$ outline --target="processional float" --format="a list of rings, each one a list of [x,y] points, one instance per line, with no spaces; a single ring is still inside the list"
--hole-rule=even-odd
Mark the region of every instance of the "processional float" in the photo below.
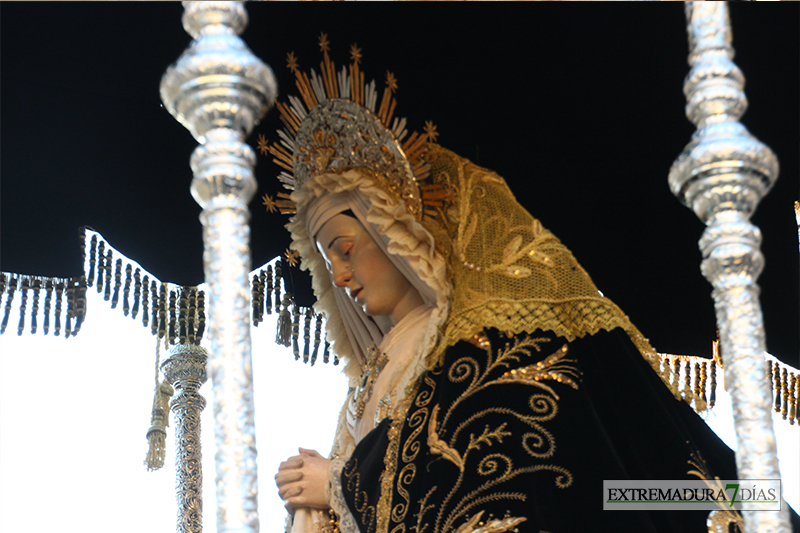
[[[244,8],[241,4],[185,2],[184,26],[196,40],[193,46],[201,55],[203,48],[231,48],[226,55],[215,54],[212,60],[220,63],[192,64],[192,48],[164,77],[161,94],[169,110],[204,144],[192,155],[192,194],[203,208],[206,280],[211,294],[212,378],[216,397],[222,398],[215,411],[218,452],[217,471],[218,531],[228,531],[229,520],[235,516],[235,530],[257,530],[252,393],[252,376],[246,373],[227,380],[226,375],[250,367],[248,280],[249,256],[246,206],[256,185],[252,175],[253,155],[241,141],[274,98],[274,82],[270,72],[249,54],[244,62],[258,73],[242,81],[231,79],[244,70],[240,53],[244,46],[234,35],[243,29]],[[686,79],[687,115],[699,129],[673,166],[668,179],[673,192],[709,226],[699,243],[704,255],[702,271],[712,284],[728,386],[731,392],[738,443],[737,461],[738,477],[745,479],[775,479],[780,477],[771,414],[771,388],[766,379],[764,360],[765,341],[756,281],[762,267],[759,230],[748,221],[757,204],[778,177],[777,158],[737,121],[746,108],[743,76],[734,62],[727,6],[724,2],[687,2],[686,7],[692,69]],[[785,506],[781,512],[745,512],[746,531],[790,531]],[[229,472],[234,465],[225,461],[252,448],[251,471]],[[212,80],[206,71],[223,72],[230,80]],[[215,91],[222,83],[227,91]]]
[[[5,333],[15,293],[20,293],[18,329],[76,336],[86,316],[86,288],[94,286],[115,309],[121,300],[123,312],[136,319],[140,311],[142,324],[172,348],[161,366],[166,382],[156,384],[148,468],[158,468],[162,462],[168,402],[175,415],[176,441],[177,532],[202,532],[202,485],[199,417],[206,403],[198,391],[209,372],[214,393],[217,532],[256,533],[259,529],[250,328],[273,310],[281,315],[279,342],[293,345],[295,358],[300,358],[300,320],[305,317],[303,361],[316,362],[323,321],[312,309],[299,307],[286,292],[281,296],[281,266],[266,265],[258,272],[251,272],[248,204],[257,188],[254,177],[255,153],[244,141],[275,100],[277,90],[272,71],[238,38],[249,20],[242,2],[184,1],[183,27],[194,38],[187,51],[164,73],[160,93],[166,107],[200,142],[189,161],[194,174],[190,192],[202,208],[206,292],[198,287],[179,287],[157,280],[118,254],[96,233],[82,234],[85,274],[75,278],[48,278],[0,272],[0,297],[7,296],[0,331]],[[671,366],[677,379],[713,407],[717,369],[724,370],[725,383],[732,399],[738,445],[737,466],[739,479],[776,479],[780,477],[771,414],[772,405],[793,425],[798,418],[797,406],[800,381],[798,371],[765,356],[765,341],[756,280],[763,266],[759,230],[748,219],[778,177],[777,157],[738,122],[747,107],[743,75],[734,62],[727,5],[723,2],[686,2],[690,71],[685,80],[686,115],[698,128],[673,165],[668,179],[672,192],[708,226],[699,242],[703,255],[702,271],[713,287],[722,357],[707,358],[661,354],[662,364]],[[746,532],[790,532],[786,507],[781,512],[743,512]],[[210,354],[199,345],[208,321]],[[312,355],[311,324],[316,319]],[[324,362],[328,361],[328,343],[324,342]],[[43,321],[39,329],[40,295]]]

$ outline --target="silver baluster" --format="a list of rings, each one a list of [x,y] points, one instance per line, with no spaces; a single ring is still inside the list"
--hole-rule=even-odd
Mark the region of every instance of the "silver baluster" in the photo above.
[[[216,452],[217,526],[219,533],[254,533],[258,531],[256,453],[249,318],[250,314],[249,272],[251,264],[247,205],[257,188],[253,172],[256,154],[243,140],[273,103],[277,90],[273,72],[252,53],[238,36],[248,23],[247,12],[241,2],[198,1],[184,3],[183,27],[195,39],[177,62],[168,68],[161,82],[161,98],[168,110],[185,126],[201,144],[192,154],[191,165],[194,175],[191,187],[192,195],[202,207],[205,276],[209,294],[209,337],[211,345],[210,375],[213,383]]]
[[[756,281],[763,268],[763,259],[760,249],[760,230],[748,221],[759,201],[771,188],[778,176],[778,162],[771,150],[751,135],[739,121],[748,106],[744,91],[744,76],[732,60],[734,55],[727,4],[723,2],[686,2],[690,70],[684,82],[684,92],[687,98],[686,115],[698,127],[690,142],[673,164],[668,179],[671,191],[707,225],[699,243],[703,256],[701,271],[712,285],[717,321],[720,332],[726,384],[731,395],[738,448],[736,457],[738,479],[776,479],[780,477],[771,414],[771,391],[765,373],[765,337]],[[784,511],[743,511],[746,532],[790,532],[788,513]]]
[[[169,402],[174,415],[176,450],[176,497],[178,505],[178,512],[176,529],[177,533],[202,533],[202,462],[201,439],[201,413],[207,403],[198,391],[207,379],[206,369],[207,353],[205,349],[196,345],[175,345],[170,351],[170,355],[161,365],[164,375],[177,393]]]

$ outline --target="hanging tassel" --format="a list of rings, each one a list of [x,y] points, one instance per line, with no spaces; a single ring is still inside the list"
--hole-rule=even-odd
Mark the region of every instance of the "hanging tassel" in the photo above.
[[[86,292],[85,279],[82,275],[75,284],[75,302],[73,315],[75,319],[72,335],[74,336],[78,334],[80,330],[85,317],[86,307]]]
[[[101,240],[98,246],[98,259],[97,282],[97,293],[102,295],[103,291],[103,285],[105,274],[105,256],[104,252],[105,248],[105,243]]]
[[[115,272],[114,276],[115,280],[114,289],[113,295],[111,303],[111,308],[115,309],[118,303],[119,299],[121,284],[121,272],[122,260],[118,259],[116,262]]]
[[[314,365],[317,359],[320,342],[321,333],[322,317],[321,313],[316,316],[315,334],[314,341],[314,347],[311,358],[311,366],[315,366]]]
[[[157,328],[158,338],[161,339],[167,335],[167,289],[166,285],[163,281],[160,285],[157,315],[157,319],[158,323]]]
[[[154,471],[163,468],[166,449],[166,430],[169,418],[169,401],[174,392],[173,387],[165,380],[160,383],[158,382],[160,357],[160,342],[157,340],[156,374],[156,382],[153,402],[151,412],[151,425],[147,432],[148,450],[144,463],[149,471]]]
[[[199,291],[197,297],[197,304],[198,324],[195,341],[195,344],[200,345],[204,332],[205,326],[204,299],[204,291]]]
[[[277,312],[281,309],[281,287],[282,275],[280,261],[275,264],[275,304],[274,306]]]
[[[712,361],[710,364],[710,388],[709,407],[712,408],[715,406],[716,398],[716,361]]]
[[[307,309],[305,313],[304,334],[304,338],[303,363],[309,363],[310,341],[310,327],[312,315],[311,309]]]
[[[773,383],[775,395],[774,398],[774,410],[776,413],[780,413],[781,395],[781,384],[780,369],[776,362],[774,365],[774,379]]]
[[[707,402],[707,388],[708,366],[708,362],[703,362],[701,368],[701,383],[700,387],[701,393],[701,398],[703,402]]]
[[[54,335],[59,337],[61,326],[61,320],[62,298],[64,287],[64,285],[61,281],[56,284],[56,298],[55,321],[55,328]]]
[[[86,226],[80,226],[79,229],[79,234],[81,258],[82,258],[81,263],[81,267],[85,275],[86,255]]]
[[[265,292],[266,274],[264,270],[262,269],[259,274],[259,305],[258,309],[259,323],[263,321],[263,319],[265,308]]]
[[[7,281],[4,273],[0,272],[0,300],[1,300],[6,288],[6,283]]]
[[[278,320],[276,339],[276,343],[283,346],[288,347],[291,345],[291,331],[292,329],[291,320],[288,307],[290,303],[289,297],[289,293],[286,293],[283,300],[281,309]]]
[[[296,302],[294,302],[293,309],[292,337],[292,342],[293,352],[295,360],[299,360],[299,349],[298,345],[299,329],[299,321],[300,313]]]
[[[688,395],[692,395],[691,370],[691,364],[689,358],[684,359],[684,389]]]
[[[194,287],[190,287],[189,292],[188,310],[187,319],[187,338],[189,344],[195,344],[195,325],[196,305],[197,289]]]
[[[32,304],[31,325],[31,334],[35,334],[37,331],[37,317],[39,309],[38,305],[39,301],[39,293],[41,286],[40,280],[33,280],[33,300]]]
[[[149,320],[148,302],[149,296],[149,276],[145,275],[143,279],[142,286],[142,323],[145,328],[148,326]]]
[[[129,298],[130,289],[132,277],[132,266],[129,264],[127,264],[126,269],[126,278],[123,293],[123,314],[127,317],[130,311]]]
[[[168,338],[170,344],[175,344],[176,335],[176,311],[177,297],[175,291],[169,290],[169,315]]]
[[[699,413],[704,411],[708,408],[706,400],[705,389],[705,373],[704,368],[701,369],[700,363],[695,359],[694,368],[694,400],[695,410]]]
[[[168,426],[169,408],[169,401],[174,392],[172,386],[164,381],[157,388],[154,395],[153,404],[151,415],[151,425],[147,433],[148,451],[144,463],[149,471],[154,471],[163,467],[164,463],[166,448],[166,427]]]
[[[111,291],[112,266],[113,264],[113,250],[109,249],[106,257],[105,264],[105,278],[104,301],[110,301]],[[112,309],[114,306],[112,304]]]
[[[158,290],[157,285],[155,280],[152,280],[150,290],[152,302],[151,309],[151,318],[150,322],[151,330],[151,334],[155,337],[158,333]]]
[[[267,283],[266,306],[266,311],[267,315],[271,315],[273,306],[272,304],[273,282],[273,278],[272,265],[268,265],[267,270]]]
[[[64,333],[65,331],[65,338],[69,338],[72,334],[72,319],[74,315],[75,303],[75,288],[71,280],[68,280],[66,285],[67,305],[65,324]]]
[[[52,291],[53,287],[53,283],[51,279],[47,279],[45,283],[45,290],[44,313],[43,330],[45,335],[48,335],[50,326],[50,316]]]
[[[70,283],[74,285],[74,295],[73,318],[75,318],[72,335],[74,336],[78,334],[81,328],[86,308],[86,299],[85,295],[86,287],[85,269],[84,272],[76,282],[74,278],[70,278]],[[82,266],[85,268],[86,260],[86,226],[81,226],[79,232],[80,243],[82,258]]]
[[[788,372],[785,366],[782,370],[782,383],[783,393],[781,405],[781,415],[783,420],[787,420],[788,412],[788,401],[789,397],[788,382]]]
[[[789,422],[793,426],[797,417],[797,402],[798,382],[798,376],[793,373],[791,375],[790,389],[789,402]]]
[[[140,295],[142,286],[140,273],[140,269],[137,267],[134,274],[134,301],[133,308],[131,314],[132,319],[136,319],[139,310],[140,300]]]
[[[257,273],[252,279],[251,284],[251,308],[252,322],[253,326],[258,326],[258,309],[259,305],[258,301],[259,293],[259,288],[258,288],[260,280]]]
[[[0,326],[0,334],[4,333],[7,327],[14,295],[18,281],[17,277],[10,277],[8,284],[8,294],[5,307],[4,316],[2,323]]]
[[[178,315],[179,329],[178,336],[180,344],[185,344],[187,340],[187,326],[188,304],[188,289],[181,287],[179,290],[179,311]]]
[[[25,323],[25,314],[27,302],[27,291],[30,287],[29,286],[29,280],[26,276],[22,278],[21,295],[22,299],[20,309],[20,318],[18,326],[18,335],[22,335],[24,329]]]
[[[323,363],[328,363],[329,361],[329,348],[330,344],[327,340],[327,331],[325,334],[324,344],[323,355]]]
[[[90,265],[89,273],[87,281],[87,286],[92,287],[94,283],[96,263],[96,257],[97,235],[93,235],[91,240],[90,255],[89,261]]]
[[[260,273],[256,273],[253,278],[253,298],[252,302],[253,306],[252,313],[253,311],[253,323],[256,327],[262,320],[263,312],[263,297],[264,289],[262,277]]]

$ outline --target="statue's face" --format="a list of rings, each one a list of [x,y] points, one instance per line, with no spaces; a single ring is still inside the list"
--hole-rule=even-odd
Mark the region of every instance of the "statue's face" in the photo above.
[[[316,237],[316,244],[326,263],[333,280],[334,285],[345,288],[347,293],[364,311],[368,316],[388,316],[395,324],[410,311],[423,303],[418,292],[394,265],[358,220],[346,215],[340,214],[333,217],[322,226]]]

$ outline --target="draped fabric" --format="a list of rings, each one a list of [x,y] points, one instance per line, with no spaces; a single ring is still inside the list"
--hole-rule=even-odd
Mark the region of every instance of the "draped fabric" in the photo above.
[[[442,367],[422,374],[407,394],[407,401],[359,443],[340,473],[345,498],[362,533],[409,531],[431,533],[483,531],[478,528],[493,525],[492,531],[705,531],[709,511],[603,511],[603,480],[628,479],[698,479],[690,469],[723,479],[735,479],[734,455],[684,402],[675,399],[643,359],[624,331],[617,329],[570,341],[546,331],[510,336],[488,329],[471,341],[461,341],[446,352]]]

